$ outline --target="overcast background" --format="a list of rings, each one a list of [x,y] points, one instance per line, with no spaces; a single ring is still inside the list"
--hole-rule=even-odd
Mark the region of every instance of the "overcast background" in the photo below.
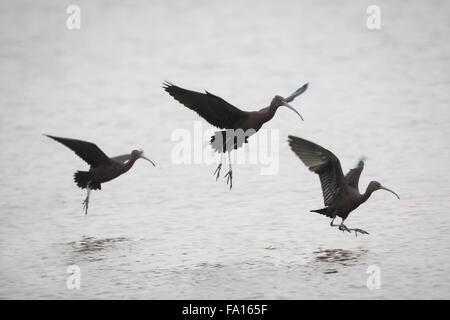
[[[203,298],[222,299],[261,298],[288,299],[309,298],[450,298],[450,193],[449,30],[449,1],[203,1],[0,1],[0,272],[0,298]],[[171,161],[172,133],[180,127],[191,131],[198,115],[177,103],[160,88],[163,79],[200,92],[205,89],[248,111],[267,106],[274,95],[287,95],[307,81],[310,89],[292,103],[304,115],[305,123],[283,107],[265,129],[280,129],[279,172],[274,175],[260,175],[260,165],[243,164],[234,167],[234,188],[230,192],[222,178],[217,183],[212,176],[215,164],[177,165]],[[319,181],[290,150],[286,142],[288,133],[310,139],[333,151],[340,158],[344,172],[354,166],[361,155],[368,157],[360,182],[362,191],[374,179],[399,193],[401,200],[381,190],[350,215],[346,225],[366,229],[371,235],[358,237],[330,228],[329,219],[308,211],[324,206]],[[83,215],[81,202],[86,194],[72,182],[73,172],[88,166],[68,149],[44,137],[42,133],[94,141],[111,157],[141,147],[157,166],[139,160],[130,172],[92,192],[89,215]],[[81,7],[81,30],[66,29],[66,8],[72,3]],[[366,29],[366,8],[373,3],[381,7],[381,30]],[[81,290],[66,289],[66,268],[74,263],[81,268]],[[377,265],[381,271],[381,289],[369,290],[366,285],[368,266]]]

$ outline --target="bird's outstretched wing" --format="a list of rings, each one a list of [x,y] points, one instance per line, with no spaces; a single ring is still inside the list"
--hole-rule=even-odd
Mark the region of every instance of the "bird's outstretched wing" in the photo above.
[[[289,102],[288,103],[292,101],[298,96],[307,90],[308,86],[308,83],[302,86],[302,87],[298,89],[284,100],[287,102]]]
[[[57,137],[49,135],[45,135],[61,143],[73,151],[82,159],[90,165],[90,166],[95,167],[102,165],[107,165],[111,163],[111,159],[96,145],[94,143],[73,139]]]
[[[344,189],[342,189],[345,185],[345,181],[339,160],[332,152],[314,143],[294,136],[290,136],[288,141],[291,148],[294,152],[311,171],[319,175],[322,191],[323,191],[324,203],[327,207],[333,205],[339,194]]]
[[[357,167],[349,170],[349,171],[345,176],[345,180],[347,183],[347,185],[356,189],[359,190],[358,186],[359,184],[359,179],[362,171],[364,167],[364,158],[360,158],[359,162]]]
[[[202,117],[212,125],[222,129],[234,129],[232,125],[239,120],[247,116],[247,112],[241,110],[230,104],[221,98],[210,93],[206,92],[205,94],[184,89],[167,82],[165,82],[162,87],[173,97],[182,104],[198,113]]]

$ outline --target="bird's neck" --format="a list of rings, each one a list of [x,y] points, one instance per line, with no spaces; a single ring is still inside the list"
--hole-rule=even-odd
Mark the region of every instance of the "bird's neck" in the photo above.
[[[132,165],[133,166],[137,159],[135,158],[130,158],[126,163],[125,161],[123,168],[123,172],[126,172],[131,169]]]
[[[264,115],[264,119],[266,123],[268,121],[271,120],[274,116],[276,112],[277,108],[277,107],[270,105],[269,107],[265,108],[267,110]]]
[[[370,197],[373,192],[373,190],[372,190],[368,188],[367,188],[364,194],[361,195],[361,203],[363,203],[367,201]]]

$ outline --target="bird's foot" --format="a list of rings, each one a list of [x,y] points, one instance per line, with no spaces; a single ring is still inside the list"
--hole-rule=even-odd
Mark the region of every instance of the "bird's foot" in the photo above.
[[[344,224],[340,224],[342,225],[339,225],[339,230],[344,231],[342,232],[346,231],[350,233],[351,232],[350,229],[348,229]]]
[[[85,197],[87,198],[82,202],[83,206],[83,210],[85,211],[85,215],[87,215],[88,208],[89,204],[89,197]]]
[[[216,175],[216,181],[217,181],[220,175],[221,167],[222,167],[222,163],[220,163],[216,169],[213,174],[213,176]]]
[[[232,172],[231,170],[223,177],[226,178],[227,178],[227,186],[229,183],[230,187],[230,191],[232,188]]]
[[[352,228],[354,229],[350,229],[348,230],[356,232],[355,233],[356,238],[359,232],[361,234],[365,234],[369,235],[369,233],[364,230],[357,228]]]

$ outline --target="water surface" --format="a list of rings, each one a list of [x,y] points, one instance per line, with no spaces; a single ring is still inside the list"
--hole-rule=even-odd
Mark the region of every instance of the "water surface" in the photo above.
[[[449,63],[448,1],[377,2],[382,10],[382,30],[370,32],[365,26],[367,1],[215,1],[80,1],[83,23],[79,31],[68,31],[65,26],[67,3],[58,1],[20,1],[0,3],[0,167],[2,174],[0,186],[0,298],[92,298],[297,299],[388,298],[450,298],[450,178],[447,172],[450,163]],[[160,89],[163,79],[197,90],[207,90],[246,110],[265,108],[275,94],[286,95],[308,81],[311,87],[294,104],[306,119],[303,123],[285,108],[264,128],[280,130],[279,171],[274,175],[260,175],[260,165],[235,165],[233,190],[211,177],[216,165],[175,165],[171,159],[173,130],[183,128],[192,131],[197,115],[178,104]],[[345,171],[354,166],[360,156],[368,157],[360,183],[363,190],[374,179],[399,193],[401,200],[386,192],[378,192],[348,218],[348,226],[366,229],[371,235],[356,238],[329,227],[329,220],[308,210],[323,207],[319,179],[307,170],[285,143],[289,133],[310,139],[337,153]],[[69,150],[41,135],[45,133],[94,141],[111,157],[140,147],[157,163],[157,168],[139,160],[128,174],[104,185],[101,192],[92,192],[89,215],[83,215],[81,202],[85,195],[72,181],[72,173],[87,166]],[[81,290],[66,289],[66,268],[74,263],[81,268]],[[381,269],[381,290],[367,289],[368,266],[375,265]]]

